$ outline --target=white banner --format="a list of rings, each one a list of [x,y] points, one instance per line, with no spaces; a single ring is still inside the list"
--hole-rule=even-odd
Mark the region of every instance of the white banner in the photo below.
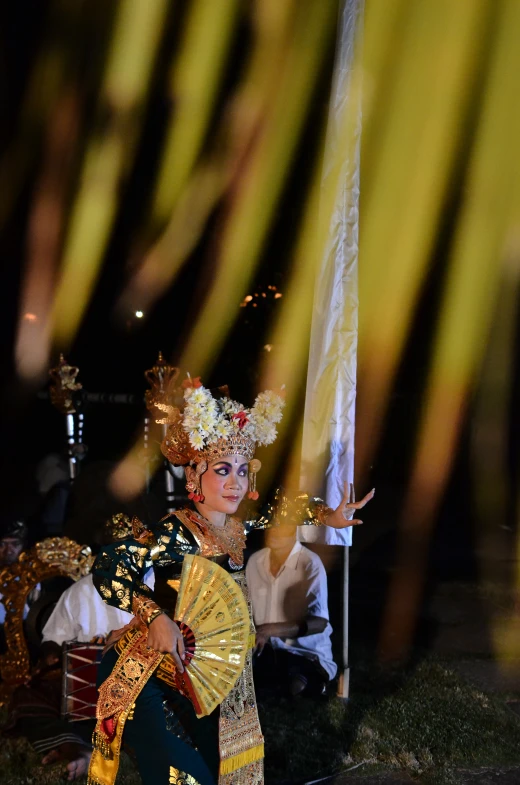
[[[357,346],[357,322],[358,304],[357,281],[359,177],[359,146],[361,127],[360,70],[355,57],[363,16],[363,0],[344,0],[340,15],[336,57],[325,148],[320,211],[321,230],[324,235],[324,250],[317,277],[313,312],[306,394],[302,450],[301,488],[314,495],[322,496],[330,507],[336,508],[342,499],[344,482],[353,483]],[[351,545],[352,529],[336,530],[326,527],[299,527],[301,541]]]

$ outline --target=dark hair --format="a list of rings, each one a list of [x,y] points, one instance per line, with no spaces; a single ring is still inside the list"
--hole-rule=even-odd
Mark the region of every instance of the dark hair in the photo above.
[[[8,538],[18,539],[21,542],[25,544],[28,536],[28,528],[24,521],[14,518],[0,518],[0,540]]]

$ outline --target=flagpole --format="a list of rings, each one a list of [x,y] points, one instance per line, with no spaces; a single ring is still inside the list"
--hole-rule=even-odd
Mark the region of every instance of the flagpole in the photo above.
[[[357,275],[359,189],[359,152],[361,128],[361,103],[360,70],[357,56],[364,11],[364,0],[341,0],[339,12],[337,44],[322,171],[318,229],[320,258],[316,278],[309,351],[302,445],[302,466],[300,484],[310,494],[323,496],[330,507],[337,508],[343,496],[345,482],[352,484],[354,479],[354,451],[358,310]],[[352,541],[352,528],[338,530],[327,527],[302,527],[298,537],[304,542],[343,546],[343,641],[338,694],[346,699],[349,693],[349,637],[348,633],[349,547]]]

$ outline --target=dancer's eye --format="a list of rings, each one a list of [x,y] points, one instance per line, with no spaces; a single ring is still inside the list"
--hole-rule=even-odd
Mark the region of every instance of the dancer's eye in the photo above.
[[[247,476],[247,467],[241,467],[238,473],[240,477],[244,477]]]
[[[226,476],[229,474],[229,470],[227,467],[223,466],[218,468],[214,470],[217,475],[222,476]]]

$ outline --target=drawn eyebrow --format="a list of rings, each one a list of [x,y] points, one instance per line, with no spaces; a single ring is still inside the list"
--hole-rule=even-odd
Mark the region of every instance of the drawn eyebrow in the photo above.
[[[219,467],[228,466],[226,467],[232,468],[232,464],[229,462],[225,461],[221,461],[216,464],[214,464],[213,468],[215,469]],[[241,469],[248,466],[246,461],[239,466],[239,469]]]

